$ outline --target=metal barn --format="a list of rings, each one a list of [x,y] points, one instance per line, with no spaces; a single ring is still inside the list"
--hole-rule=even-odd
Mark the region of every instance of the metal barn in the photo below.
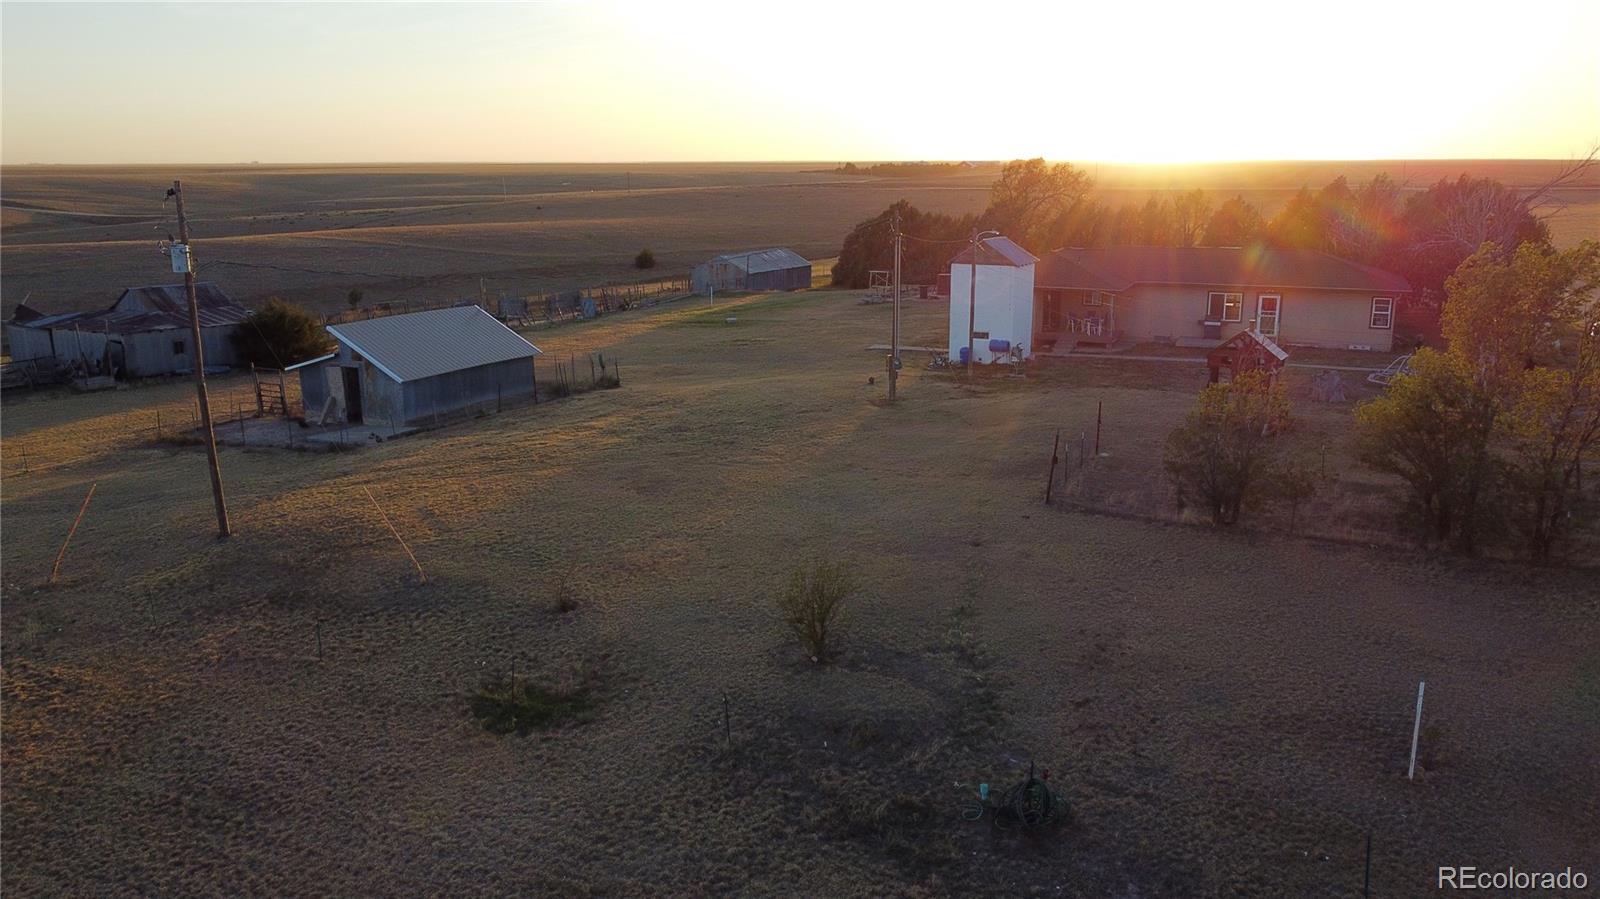
[[[94,374],[142,377],[187,373],[193,370],[192,340],[185,289],[182,284],[128,288],[107,311],[91,313],[76,312],[47,315],[21,304],[6,326],[11,359],[34,366]],[[239,362],[231,337],[250,315],[249,310],[232,300],[214,283],[204,281],[195,287],[206,368],[223,370]]]
[[[407,426],[534,392],[533,360],[541,351],[476,305],[417,312],[325,326],[338,345],[333,353],[288,367],[299,372],[304,411],[308,420]]]
[[[770,248],[760,250],[723,254],[695,267],[691,276],[691,287],[696,294],[706,295],[714,290],[735,291],[796,290],[810,288],[812,281],[812,263],[787,248]]]

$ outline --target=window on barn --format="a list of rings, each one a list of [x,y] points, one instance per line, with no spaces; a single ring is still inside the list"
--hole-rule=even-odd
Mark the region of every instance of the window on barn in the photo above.
[[[181,340],[174,340],[172,343],[173,355],[180,356],[185,354],[185,342]]]
[[[1386,297],[1372,297],[1369,327],[1373,329],[1390,329],[1392,325],[1394,298]]]
[[[1047,332],[1059,331],[1061,322],[1061,298],[1058,291],[1046,291],[1043,309],[1043,330]]]
[[[1103,305],[1103,296],[1101,292],[1095,291],[1083,291],[1083,305],[1088,306],[1098,306]]]
[[[1207,321],[1238,322],[1242,320],[1242,308],[1243,294],[1232,292],[1210,292],[1208,296]]]

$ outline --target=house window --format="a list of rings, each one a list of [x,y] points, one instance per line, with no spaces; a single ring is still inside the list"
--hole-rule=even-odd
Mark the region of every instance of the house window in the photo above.
[[[1207,321],[1238,322],[1242,320],[1242,312],[1243,294],[1231,292],[1210,292],[1208,296]]]
[[[1394,299],[1389,297],[1372,297],[1369,325],[1371,329],[1390,329],[1392,325]]]
[[[172,343],[173,355],[180,356],[185,354],[185,342],[181,340],[174,340]]]
[[[1083,305],[1088,306],[1098,306],[1103,305],[1103,296],[1101,292],[1097,291],[1085,291],[1084,296]]]
[[[1056,291],[1045,291],[1043,310],[1043,331],[1052,332],[1060,330],[1061,312],[1060,294]]]

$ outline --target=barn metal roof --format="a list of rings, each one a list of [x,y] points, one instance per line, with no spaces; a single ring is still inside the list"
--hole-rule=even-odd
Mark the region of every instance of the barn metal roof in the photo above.
[[[978,245],[978,265],[1021,267],[1033,264],[1038,261],[1036,257],[1010,239],[1003,236],[995,236],[980,241]],[[951,265],[970,265],[972,258],[972,247],[965,248],[951,261]]]
[[[1049,255],[1039,267],[1035,286],[1046,288],[1123,290],[1139,283],[1187,285],[1368,290],[1395,293],[1410,292],[1410,283],[1396,274],[1317,251],[1297,249],[1202,247],[1181,248],[1124,246],[1096,248],[1064,248]]]
[[[190,328],[187,299],[184,284],[139,287],[126,289],[112,306],[103,312],[73,312],[27,318],[22,315],[24,308],[20,306],[12,324],[37,329],[60,328],[73,325],[85,331],[126,334]],[[250,316],[250,310],[234,301],[214,282],[201,282],[196,285],[196,304],[201,327],[223,327],[241,324]],[[38,310],[25,309],[36,315]]]
[[[396,381],[403,382],[419,380],[450,372],[539,355],[543,352],[479,307],[474,305],[417,312],[325,326],[328,332]]]
[[[778,247],[739,253],[730,253],[717,256],[710,261],[714,264],[726,264],[750,273],[756,273],[811,266],[811,262],[786,248]]]

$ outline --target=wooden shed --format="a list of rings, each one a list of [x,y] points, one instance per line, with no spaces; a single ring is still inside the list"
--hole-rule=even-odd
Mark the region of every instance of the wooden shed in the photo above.
[[[1252,329],[1239,332],[1216,346],[1207,354],[1207,364],[1209,371],[1209,383],[1219,382],[1221,368],[1229,368],[1231,381],[1247,371],[1264,371],[1270,381],[1274,381],[1286,363],[1288,354],[1271,339]]]

